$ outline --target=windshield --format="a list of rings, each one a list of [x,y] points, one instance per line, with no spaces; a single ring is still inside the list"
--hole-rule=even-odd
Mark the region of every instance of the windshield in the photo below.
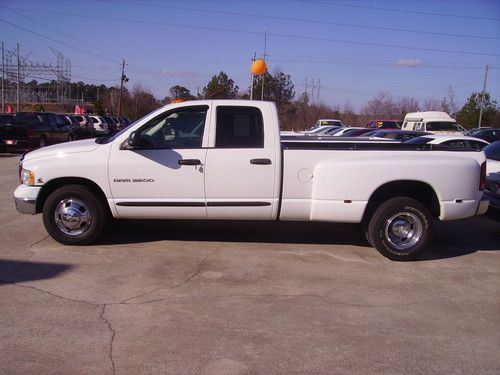
[[[429,131],[458,131],[458,128],[455,122],[427,122],[426,126],[426,130]]]
[[[489,159],[496,160],[496,161],[500,161],[500,141],[496,141],[483,149],[488,160]]]

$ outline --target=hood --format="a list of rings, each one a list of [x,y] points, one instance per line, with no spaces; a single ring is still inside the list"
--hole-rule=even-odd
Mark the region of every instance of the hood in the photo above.
[[[23,160],[29,160],[55,155],[62,155],[74,153],[89,152],[94,150],[101,146],[101,145],[95,142],[95,139],[84,139],[86,140],[73,141],[45,147],[26,153]]]

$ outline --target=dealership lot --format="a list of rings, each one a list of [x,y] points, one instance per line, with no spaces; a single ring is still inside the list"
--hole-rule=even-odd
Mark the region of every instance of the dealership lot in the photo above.
[[[54,242],[44,230],[40,216],[21,215],[15,211],[12,195],[17,183],[17,156],[0,154],[0,239],[0,373],[164,374],[305,374],[386,373],[439,374],[499,373],[500,369],[498,350],[500,343],[500,224],[483,217],[438,225],[432,250],[424,260],[399,264],[384,258],[364,241],[357,226],[332,224],[220,222],[216,223],[157,221],[126,222],[114,224],[99,245],[85,247],[67,247]]]

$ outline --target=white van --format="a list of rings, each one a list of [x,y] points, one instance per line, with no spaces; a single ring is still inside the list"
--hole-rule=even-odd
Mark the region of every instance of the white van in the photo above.
[[[402,128],[402,130],[424,131],[434,133],[443,133],[450,134],[454,133],[461,134],[465,129],[456,123],[456,121],[445,112],[427,111],[423,112],[417,112],[409,113],[405,116]]]

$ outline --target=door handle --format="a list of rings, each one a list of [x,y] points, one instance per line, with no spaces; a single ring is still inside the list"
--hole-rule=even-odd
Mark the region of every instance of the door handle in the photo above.
[[[180,159],[178,162],[179,165],[201,165],[201,161],[198,159]]]
[[[271,160],[270,159],[262,158],[260,158],[255,159],[251,159],[250,162],[251,164],[260,165],[268,165],[272,164]]]

